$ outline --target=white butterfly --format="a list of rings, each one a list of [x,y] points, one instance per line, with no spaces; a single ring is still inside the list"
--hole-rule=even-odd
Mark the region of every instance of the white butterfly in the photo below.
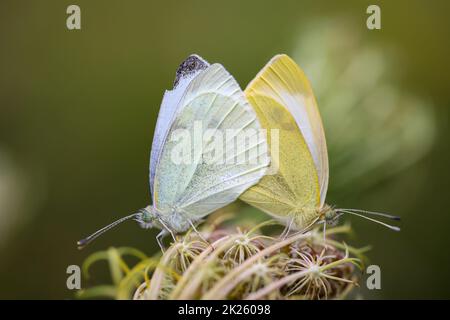
[[[243,92],[234,78],[219,64],[210,64],[197,55],[191,55],[178,67],[173,90],[165,92],[157,121],[150,159],[150,184],[153,203],[133,214],[122,218],[99,230],[90,236],[78,242],[79,247],[83,247],[103,233],[125,220],[134,219],[145,229],[155,226],[163,230],[157,236],[158,242],[162,248],[161,238],[168,233],[172,234],[185,231],[192,227],[195,231],[195,223],[212,212],[234,201],[247,189],[258,182],[265,174],[270,162],[266,140],[259,135],[258,145],[246,145],[237,152],[232,153],[231,161],[243,153],[247,162],[230,161],[228,154],[230,148],[227,144],[223,153],[227,161],[212,163],[204,160],[205,150],[198,151],[194,145],[182,145],[192,152],[190,161],[173,163],[174,152],[180,147],[179,142],[172,138],[181,130],[195,135],[195,124],[200,122],[202,126],[201,133],[231,131],[237,134],[245,130],[251,130],[257,134],[261,128],[255,113],[248,103]],[[226,137],[228,143],[236,136]]]

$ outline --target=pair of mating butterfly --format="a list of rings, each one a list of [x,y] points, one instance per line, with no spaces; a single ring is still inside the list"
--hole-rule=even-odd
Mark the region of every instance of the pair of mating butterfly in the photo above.
[[[190,55],[178,68],[173,89],[164,94],[156,126],[150,160],[150,182],[153,204],[131,215],[122,218],[78,242],[79,247],[83,247],[103,233],[125,220],[134,219],[144,228],[159,227],[161,231],[156,238],[160,246],[162,236],[183,232],[191,228],[195,230],[195,224],[205,216],[239,198],[283,222],[287,229],[304,230],[318,223],[335,223],[340,216],[345,213],[361,216],[397,231],[401,229],[366,216],[366,214],[398,219],[387,214],[353,209],[337,209],[325,204],[329,174],[326,142],[320,114],[310,85],[303,72],[293,60],[285,55],[277,55],[262,69],[243,92],[234,78],[219,64],[210,64],[197,55]],[[216,130],[233,130],[255,129],[278,130],[278,141],[273,141],[269,136],[261,142],[265,147],[257,149],[257,160],[238,164],[232,161],[218,164],[203,161],[201,155],[188,162],[174,164],[173,155],[176,144],[170,138],[179,128],[192,131],[196,121],[201,121],[204,127]],[[269,146],[278,142],[278,157],[270,156]],[[241,152],[248,155],[255,150],[256,145],[246,145]],[[268,174],[269,167],[276,168],[275,172]]]

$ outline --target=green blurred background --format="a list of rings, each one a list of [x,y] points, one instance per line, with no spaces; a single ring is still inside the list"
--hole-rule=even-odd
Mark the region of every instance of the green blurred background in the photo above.
[[[358,245],[372,244],[374,249],[368,254],[372,263],[380,265],[382,273],[382,291],[360,291],[364,298],[450,298],[449,212],[446,199],[449,193],[448,109],[450,102],[450,34],[449,5],[447,1],[239,1],[216,2],[212,1],[7,1],[0,5],[0,298],[73,298],[73,293],[66,288],[66,266],[81,263],[90,253],[112,246],[134,246],[150,254],[156,251],[155,230],[145,231],[133,223],[124,224],[81,252],[76,249],[76,241],[101,226],[149,203],[148,162],[154,126],[164,90],[170,88],[178,64],[191,53],[198,53],[211,62],[221,62],[244,87],[275,53],[287,53],[297,61],[311,79],[323,117],[329,144],[331,169],[328,202],[343,206],[387,211],[402,216],[402,233],[394,233],[368,222],[351,219],[356,234],[351,243]],[[71,3],[81,6],[82,30],[69,32],[66,27],[66,9]],[[370,31],[365,27],[367,5],[377,3],[381,8],[382,30]],[[97,273],[106,278],[108,269],[104,265]]]

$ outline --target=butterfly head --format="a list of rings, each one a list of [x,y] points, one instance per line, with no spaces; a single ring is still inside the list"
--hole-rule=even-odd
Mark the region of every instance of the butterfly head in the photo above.
[[[139,210],[134,219],[143,229],[149,229],[155,226],[155,221],[156,223],[157,219],[156,209],[151,205]]]
[[[370,216],[376,216],[398,221],[400,220],[400,217],[392,215],[386,213],[370,211],[358,209],[353,209],[335,208],[325,204],[321,210],[320,219],[325,222],[329,225],[335,226],[338,222],[339,218],[344,214],[348,214],[360,217],[370,221],[384,226],[394,231],[400,231],[399,227],[385,223],[379,220],[373,218]]]
[[[157,216],[156,209],[152,206],[148,206],[142,209],[141,209],[136,213],[123,217],[100,229],[95,232],[89,236],[77,242],[78,248],[81,249],[83,248],[105,232],[115,227],[123,222],[130,220],[136,220],[142,228],[147,229],[151,228],[158,225],[154,223],[157,221]]]
[[[321,220],[326,222],[326,224],[331,226],[335,226],[338,224],[340,216],[343,214],[331,206],[330,206],[326,204],[321,208],[320,213],[320,218]]]

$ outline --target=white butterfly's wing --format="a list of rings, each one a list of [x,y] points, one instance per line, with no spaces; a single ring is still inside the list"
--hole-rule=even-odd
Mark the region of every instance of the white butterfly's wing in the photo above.
[[[294,118],[304,138],[315,164],[319,180],[320,194],[320,202],[322,207],[325,200],[328,186],[329,170],[327,149],[324,131],[321,118],[313,92],[310,84],[303,72],[293,60],[286,55],[277,55],[271,59],[255,78],[256,79],[261,78],[260,85],[254,86],[252,81],[248,86],[246,90],[249,94],[256,94],[269,96],[288,109]]]
[[[176,73],[173,90],[166,90],[165,94],[164,94],[155,128],[150,158],[150,187],[153,196],[153,188],[156,165],[158,158],[159,158],[163,143],[166,138],[169,129],[174,119],[176,112],[180,106],[180,102],[188,86],[192,80],[209,66],[209,63],[197,55],[191,55],[181,63]]]
[[[233,152],[237,145],[231,142],[235,136],[244,131],[249,134],[249,140],[252,140],[251,134],[259,135],[260,126],[253,109],[249,106],[241,89],[233,77],[220,64],[214,64],[198,75],[189,85],[184,96],[161,152],[161,156],[157,164],[154,188],[154,198],[157,209],[163,214],[171,215],[174,210],[182,213],[194,221],[220,208],[237,199],[241,193],[251,186],[257,183],[265,173],[270,162],[265,137],[258,136],[257,144],[247,144],[239,150],[239,156],[245,155],[246,161],[236,161],[237,153]],[[222,152],[215,153],[221,161],[207,162],[203,157],[208,149],[209,144],[199,153],[194,141],[198,142],[199,124],[201,124],[200,135],[204,135],[207,130],[222,134],[223,144]],[[180,141],[175,141],[170,137],[181,129],[193,137],[190,149],[192,157],[190,162],[174,163],[174,151],[180,147]]]

